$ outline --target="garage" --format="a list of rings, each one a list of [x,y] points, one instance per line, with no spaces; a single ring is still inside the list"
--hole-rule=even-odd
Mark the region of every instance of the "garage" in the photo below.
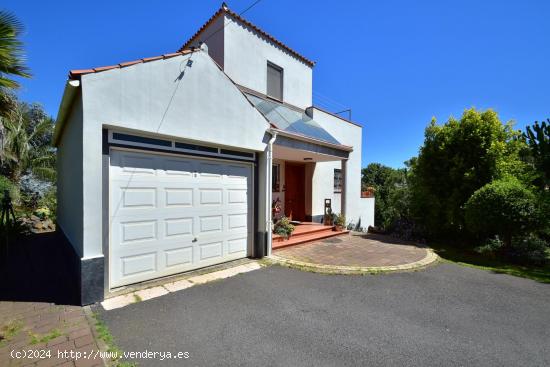
[[[252,163],[243,162],[111,148],[109,170],[109,226],[110,230],[109,253],[109,287],[113,288],[187,271],[246,257],[251,247],[252,231]]]

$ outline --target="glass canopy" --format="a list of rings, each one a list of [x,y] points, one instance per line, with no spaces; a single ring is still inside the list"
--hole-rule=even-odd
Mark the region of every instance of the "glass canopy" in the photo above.
[[[244,93],[247,97],[256,108],[274,125],[281,130],[324,141],[330,143],[340,145],[340,142],[325,130],[315,121],[304,113],[290,108],[274,101],[263,99],[248,93]]]

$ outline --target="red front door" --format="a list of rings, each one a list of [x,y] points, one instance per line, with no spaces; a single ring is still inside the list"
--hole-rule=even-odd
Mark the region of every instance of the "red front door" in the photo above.
[[[305,221],[305,165],[301,164],[293,164],[287,162],[285,165],[285,215],[292,220]]]

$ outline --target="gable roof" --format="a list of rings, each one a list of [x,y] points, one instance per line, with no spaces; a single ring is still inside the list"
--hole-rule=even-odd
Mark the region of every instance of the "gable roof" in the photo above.
[[[178,51],[184,50],[190,47],[207,28],[221,15],[228,15],[240,23],[251,29],[267,40],[273,43],[304,63],[311,67],[315,66],[315,62],[307,58],[275,38],[255,25],[248,21],[238,14],[231,10],[223,3],[221,7],[188,41],[183,44]]]
[[[120,63],[115,65],[98,67],[89,69],[78,69],[70,70],[68,77],[71,80],[79,80],[82,75],[120,68],[122,68],[141,63],[145,63],[162,59],[168,59],[174,57],[191,53],[196,50],[185,49],[187,50],[182,50],[175,53],[166,54],[158,56],[151,57],[130,61]]]

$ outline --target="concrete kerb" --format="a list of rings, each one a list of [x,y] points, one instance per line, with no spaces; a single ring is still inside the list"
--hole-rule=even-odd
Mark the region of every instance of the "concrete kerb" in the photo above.
[[[386,273],[406,271],[412,271],[422,269],[438,261],[439,257],[433,250],[426,248],[427,253],[425,257],[418,261],[410,263],[390,266],[373,266],[369,267],[353,266],[346,266],[322,264],[301,261],[286,258],[272,254],[267,260],[272,263],[296,269],[319,273],[332,274],[354,275],[367,274]]]

